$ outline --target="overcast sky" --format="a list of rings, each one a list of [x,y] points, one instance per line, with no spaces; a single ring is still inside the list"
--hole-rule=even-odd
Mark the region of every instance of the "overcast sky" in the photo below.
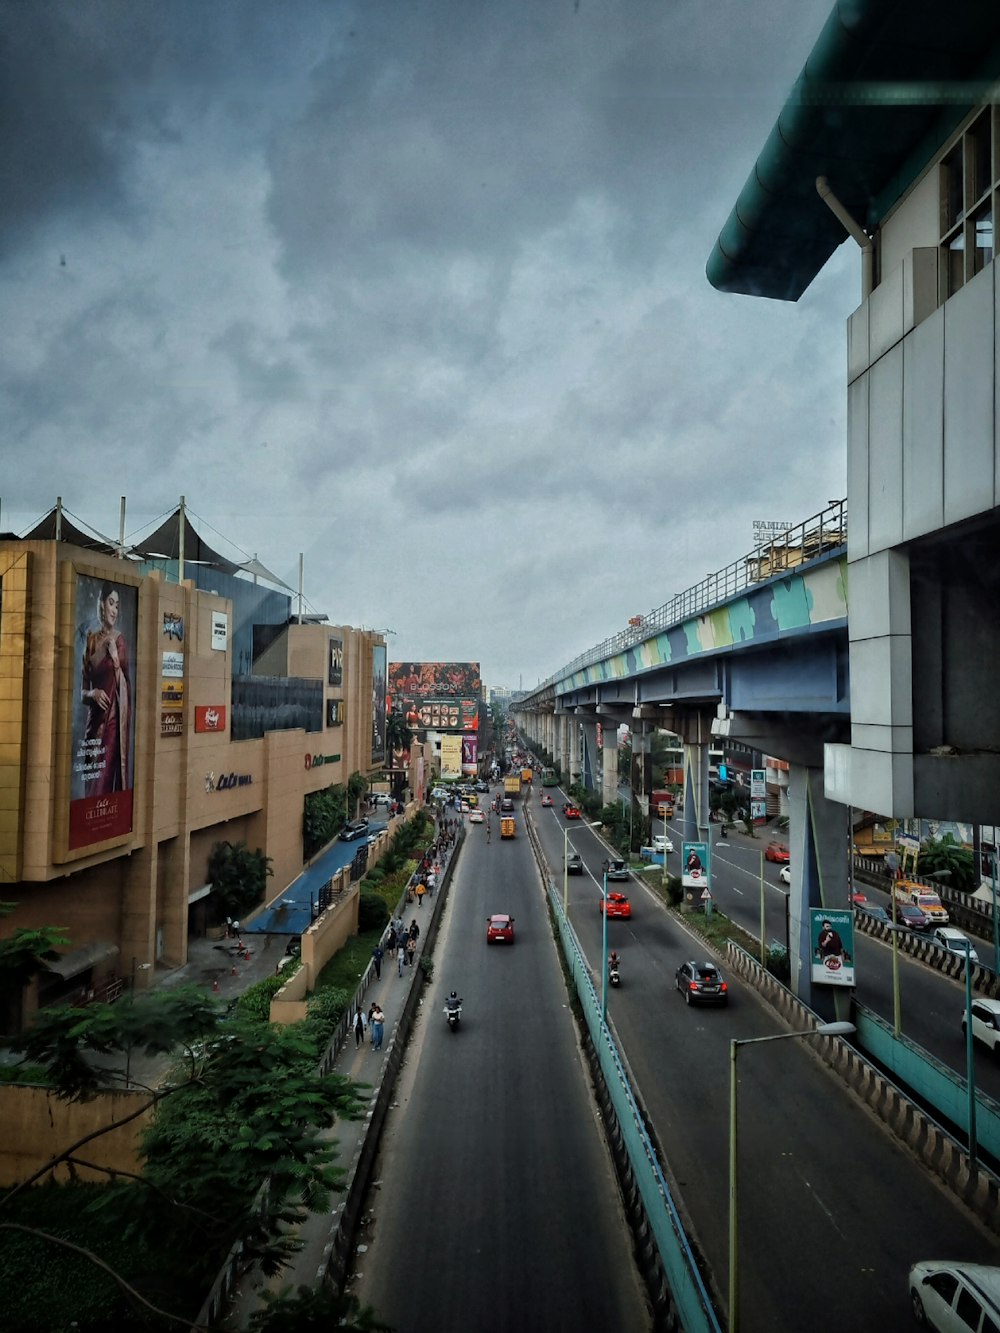
[[[140,538],[185,495],[196,528],[230,558],[252,553],[293,586],[303,551],[308,604],[334,621],[388,630],[389,659],[480,660],[486,685],[531,686],[644,612],[752,549],[754,519],[802,520],[845,493],[845,320],[860,298],[858,250],[845,244],[797,305],[716,293],[704,277],[707,257],[832,6],[832,0],[222,0],[0,0],[0,529],[24,532],[61,497],[73,515],[114,536],[124,495],[129,536]]]

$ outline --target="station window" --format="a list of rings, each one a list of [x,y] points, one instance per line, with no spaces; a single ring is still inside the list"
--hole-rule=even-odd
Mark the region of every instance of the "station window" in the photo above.
[[[982,112],[963,133],[941,161],[940,170],[941,233],[940,237],[942,301],[952,295],[994,259],[994,213],[996,206],[998,182],[997,145],[997,107],[990,107]]]

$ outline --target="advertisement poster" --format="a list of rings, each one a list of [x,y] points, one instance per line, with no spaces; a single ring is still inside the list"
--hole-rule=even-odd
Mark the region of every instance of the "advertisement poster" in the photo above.
[[[384,763],[386,756],[386,703],[387,691],[386,687],[387,653],[386,645],[382,644],[373,646],[372,705],[372,740],[371,761],[374,765]]]
[[[212,611],[211,616],[212,624],[211,647],[213,651],[225,651],[228,645],[228,613]]]
[[[328,727],[339,726],[344,724],[346,714],[344,700],[327,699],[326,704],[326,723]]]
[[[135,693],[138,590],[133,586],[78,574],[75,597],[76,654],[74,690],[75,704],[72,716],[69,848],[81,849],[132,832],[135,729]]]
[[[339,687],[343,684],[343,640],[338,637],[330,637],[329,642],[328,685]]]
[[[475,774],[477,770],[478,736],[474,735],[466,735],[461,738],[462,754],[462,770],[464,774]]]
[[[852,910],[830,910],[810,907],[811,975],[814,983],[839,986],[855,986],[855,980],[853,931],[854,927]]]
[[[482,696],[482,685],[479,663],[439,662],[394,662],[389,664],[387,685],[388,707],[394,712],[403,714],[409,727],[414,729],[455,730],[468,731],[477,730],[479,702]]]
[[[162,656],[161,675],[166,678],[175,679],[182,679],[184,674],[184,653],[173,651],[163,651]]]
[[[461,777],[462,769],[462,737],[458,735],[444,735],[441,742],[441,777],[447,779],[456,779]]]
[[[686,889],[703,890],[709,888],[709,851],[707,842],[683,842],[682,847],[682,886]]]
[[[223,705],[195,706],[195,733],[225,732],[226,722],[227,706]]]
[[[750,776],[751,818],[754,823],[763,823],[766,819],[766,769],[752,769]]]

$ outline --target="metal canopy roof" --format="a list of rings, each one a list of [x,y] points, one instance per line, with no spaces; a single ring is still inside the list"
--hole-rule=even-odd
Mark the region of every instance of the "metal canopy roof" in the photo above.
[[[835,194],[863,227],[873,228],[916,178],[960,122],[976,105],[986,101],[1000,66],[1000,3],[990,0],[838,0],[717,241],[706,267],[710,283],[723,291],[797,301],[846,235],[841,225],[818,196],[815,178],[826,175]]]

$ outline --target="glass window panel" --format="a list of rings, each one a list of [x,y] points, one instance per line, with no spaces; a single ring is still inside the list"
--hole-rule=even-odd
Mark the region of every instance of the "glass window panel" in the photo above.
[[[948,293],[953,294],[961,288],[964,282],[965,273],[964,268],[964,234],[960,228],[948,244],[947,251]]]
[[[992,211],[990,206],[986,206],[975,215],[974,220],[975,249],[973,259],[973,271],[977,273],[993,260],[993,247],[994,243]]]
[[[961,144],[948,154],[942,163],[943,175],[943,230],[947,230],[959,220],[963,210],[963,182]]]
[[[993,184],[991,141],[991,128],[990,113],[986,112],[976,123],[972,131],[973,191],[973,197],[978,200]]]

